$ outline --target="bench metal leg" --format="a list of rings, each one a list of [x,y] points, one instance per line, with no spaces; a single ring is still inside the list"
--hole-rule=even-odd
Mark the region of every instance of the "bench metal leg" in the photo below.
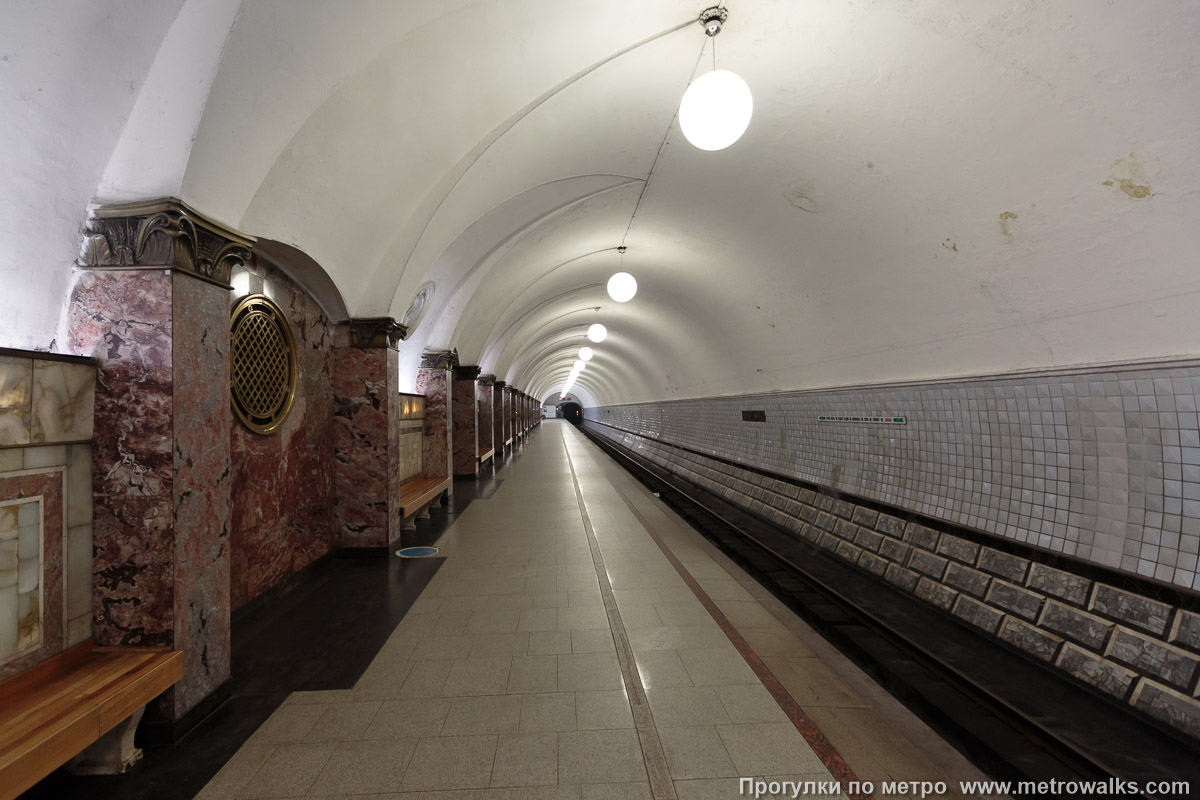
[[[142,706],[127,719],[116,726],[69,762],[66,766],[71,773],[83,775],[103,775],[122,774],[142,757],[142,750],[134,746],[134,737],[137,726],[143,715],[146,706]]]

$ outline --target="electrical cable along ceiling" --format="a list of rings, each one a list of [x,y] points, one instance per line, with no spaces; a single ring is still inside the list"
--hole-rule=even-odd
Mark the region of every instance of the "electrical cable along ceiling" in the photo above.
[[[421,320],[401,347],[401,390],[411,390],[421,350],[456,348],[462,360],[547,400],[558,399],[579,359],[571,394],[587,405],[994,373],[998,371],[1194,354],[1200,205],[1200,49],[1200,5],[1180,0],[1157,4],[1152,15],[1134,1],[1045,3],[734,0],[712,11],[683,0],[440,2],[373,0],[179,0],[175,22],[154,18],[167,43],[204,24],[204,54],[173,46],[100,47],[85,25],[57,27],[71,39],[52,43],[93,62],[83,81],[100,101],[82,107],[51,74],[39,104],[72,112],[82,124],[61,143],[117,197],[151,191],[123,166],[133,143],[158,153],[170,138],[180,153],[178,175],[155,175],[154,192],[172,194],[226,224],[304,255],[325,270],[351,317],[403,316],[423,290]],[[719,111],[729,144],[692,135],[691,101],[707,82],[732,87],[746,118]],[[126,86],[180,88],[155,114],[132,113],[99,76],[122,75]],[[123,119],[121,158],[110,164],[69,138],[100,130],[102,113]],[[59,184],[9,182],[12,206],[78,207]],[[137,3],[114,3],[111,24],[137,26]],[[626,303],[609,279],[624,271],[637,283]],[[62,279],[23,264],[35,289]],[[587,331],[599,322],[608,338],[589,342]],[[75,219],[62,247],[79,245]]]

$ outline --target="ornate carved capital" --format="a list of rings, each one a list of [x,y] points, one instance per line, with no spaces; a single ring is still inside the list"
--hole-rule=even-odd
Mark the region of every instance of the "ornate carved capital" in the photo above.
[[[494,380],[494,387],[498,390],[503,390],[507,388],[506,382],[501,380]]]
[[[206,217],[177,199],[166,198],[151,201],[103,206],[94,210],[87,223],[77,263],[81,267],[91,269],[137,270],[142,269],[172,269],[229,289],[232,268],[245,265],[251,254],[254,238],[224,226]]]
[[[478,384],[485,386],[491,386],[495,384],[495,375],[480,375],[478,378]],[[502,381],[500,385],[503,385]]]
[[[469,365],[460,365],[455,368],[455,380],[474,380],[479,378],[481,371],[481,367]]]
[[[458,365],[458,354],[454,351],[426,351],[422,355],[420,368],[425,369],[431,369],[454,370]]]
[[[390,317],[379,318],[364,318],[352,319],[347,322],[350,345],[358,348],[384,347],[397,348],[399,342],[407,336],[407,329]]]

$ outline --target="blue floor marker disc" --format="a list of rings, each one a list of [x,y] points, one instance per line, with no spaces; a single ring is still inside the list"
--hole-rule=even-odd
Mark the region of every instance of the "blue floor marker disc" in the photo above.
[[[431,547],[420,546],[418,547],[409,547],[398,550],[396,554],[403,558],[418,558],[427,557],[435,555],[439,552],[437,548]]]

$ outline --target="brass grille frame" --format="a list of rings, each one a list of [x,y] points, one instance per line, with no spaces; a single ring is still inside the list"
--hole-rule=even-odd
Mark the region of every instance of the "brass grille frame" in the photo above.
[[[231,407],[238,418],[250,431],[260,435],[269,435],[278,429],[287,418],[294,404],[298,381],[298,360],[290,323],[282,308],[266,295],[254,294],[243,297],[235,304],[231,313],[230,380]]]

